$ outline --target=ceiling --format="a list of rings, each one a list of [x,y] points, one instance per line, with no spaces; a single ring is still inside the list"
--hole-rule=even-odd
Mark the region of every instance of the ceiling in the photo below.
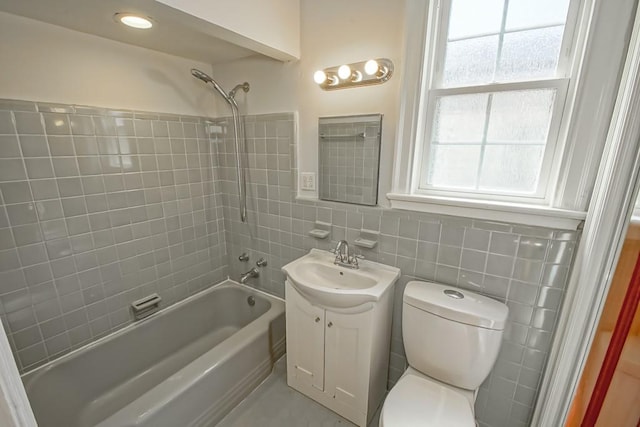
[[[238,34],[231,34],[225,29],[177,10],[153,0],[0,0],[0,11],[7,12],[90,34],[178,56],[211,64],[223,63],[254,55],[256,52],[224,40],[224,38],[237,39]],[[113,17],[116,12],[136,13],[153,18],[154,27],[149,30],[136,30],[115,22]]]

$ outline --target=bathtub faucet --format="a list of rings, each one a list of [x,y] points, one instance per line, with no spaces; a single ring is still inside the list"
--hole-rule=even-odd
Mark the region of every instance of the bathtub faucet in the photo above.
[[[250,270],[242,274],[241,275],[240,279],[240,283],[245,284],[250,278],[254,278],[259,276],[259,272],[257,268],[256,269],[255,267]]]

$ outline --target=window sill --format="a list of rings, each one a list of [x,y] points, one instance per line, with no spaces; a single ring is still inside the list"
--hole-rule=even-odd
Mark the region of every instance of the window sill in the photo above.
[[[553,208],[546,206],[529,205],[505,202],[481,201],[442,197],[388,193],[386,197],[390,200],[391,208],[396,209],[424,212],[485,220],[515,223],[524,225],[571,230],[576,230],[586,217],[586,212]]]

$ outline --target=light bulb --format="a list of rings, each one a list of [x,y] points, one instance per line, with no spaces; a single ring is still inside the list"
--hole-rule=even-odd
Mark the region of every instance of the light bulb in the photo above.
[[[324,83],[327,79],[326,73],[324,71],[320,70],[319,70],[315,72],[313,76],[315,83],[320,84]]]
[[[148,19],[144,17],[130,14],[123,14],[119,13],[115,15],[117,20],[126,25],[138,29],[148,29],[152,27],[153,23]]]
[[[372,59],[366,62],[364,68],[366,74],[369,75],[373,75],[377,73],[379,69],[379,66],[376,60]]]
[[[338,76],[342,79],[344,80],[350,77],[351,75],[351,68],[347,65],[343,65],[339,67],[338,72]]]

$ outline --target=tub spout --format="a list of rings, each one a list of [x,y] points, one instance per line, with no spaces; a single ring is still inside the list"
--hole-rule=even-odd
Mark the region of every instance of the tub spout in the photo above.
[[[259,272],[257,268],[252,268],[252,269],[242,274],[241,275],[240,279],[240,283],[245,284],[250,278],[254,278],[259,276]]]

